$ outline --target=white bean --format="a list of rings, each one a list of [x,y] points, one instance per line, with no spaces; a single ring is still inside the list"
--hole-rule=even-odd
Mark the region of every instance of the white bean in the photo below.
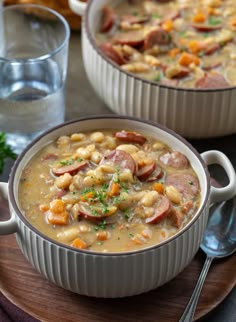
[[[153,206],[153,205],[158,199],[159,195],[157,191],[149,191],[147,192],[146,192],[144,196],[141,200],[141,204],[142,204],[147,207],[149,207]]]
[[[181,202],[181,195],[177,189],[173,186],[167,186],[165,190],[167,196],[172,202],[176,204],[180,204]]]
[[[131,144],[123,144],[119,145],[116,149],[119,150],[121,150],[131,154],[139,151],[139,150],[135,145]]]
[[[94,143],[99,143],[103,142],[105,137],[103,133],[101,132],[95,132],[93,133],[92,133],[90,137],[91,141],[96,142]]]
[[[78,236],[79,232],[79,227],[70,227],[72,228],[68,228],[63,231],[58,233],[57,236],[58,239],[63,242],[69,242],[76,238]]]
[[[69,173],[65,173],[65,174],[57,178],[56,177],[55,184],[59,189],[67,189],[70,185],[72,183],[72,179],[73,179],[71,175]]]

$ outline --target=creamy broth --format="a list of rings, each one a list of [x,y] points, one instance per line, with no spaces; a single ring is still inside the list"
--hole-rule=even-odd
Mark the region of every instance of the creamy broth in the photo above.
[[[144,134],[125,130],[98,131],[74,134],[67,136],[62,136],[56,141],[48,145],[35,155],[25,168],[20,179],[19,190],[19,202],[23,213],[30,223],[45,235],[59,242],[76,248],[102,252],[120,252],[136,250],[158,244],[174,235],[188,223],[196,212],[200,204],[200,190],[198,178],[189,161],[181,152],[172,150],[166,144]]]
[[[134,0],[120,2],[116,7],[103,7],[100,29],[96,36],[97,42],[101,50],[107,57],[115,62],[124,70],[146,79],[162,84],[186,88],[222,88],[236,85],[236,47],[235,43],[236,29],[236,0],[202,0],[198,1],[188,0],[144,1]]]

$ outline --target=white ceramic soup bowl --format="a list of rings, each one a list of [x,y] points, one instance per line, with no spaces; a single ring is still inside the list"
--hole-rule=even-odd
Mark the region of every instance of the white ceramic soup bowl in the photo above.
[[[203,138],[220,136],[235,133],[236,131],[236,87],[232,87],[217,89],[187,89],[161,85],[154,82],[145,80],[123,70],[112,61],[105,56],[98,47],[95,40],[95,35],[98,29],[101,15],[101,9],[105,5],[113,5],[117,2],[110,0],[91,1],[87,4],[77,0],[69,0],[70,7],[76,13],[84,17],[82,27],[82,45],[83,59],[87,75],[90,82],[95,91],[111,110],[119,114],[138,117],[158,122],[170,128],[185,137],[192,138]]]
[[[3,197],[8,198],[11,217],[8,221],[0,222],[0,235],[16,233],[16,238],[21,251],[32,265],[44,276],[55,284],[73,292],[89,296],[113,298],[129,296],[142,293],[161,286],[179,274],[192,260],[199,248],[208,219],[209,205],[215,202],[231,198],[236,192],[236,178],[234,169],[227,157],[219,151],[209,151],[200,155],[182,138],[170,130],[151,122],[111,115],[80,119],[66,123],[51,129],[35,140],[24,150],[15,163],[11,172],[9,183],[0,183],[0,191]],[[99,129],[127,129],[144,133],[168,144],[173,149],[178,150],[187,156],[199,179],[201,191],[201,203],[198,211],[187,225],[173,237],[157,245],[140,250],[118,253],[104,253],[75,249],[57,242],[44,235],[30,224],[22,213],[19,204],[18,195],[19,181],[23,170],[28,162],[39,150],[62,135],[68,135],[76,132],[91,131]],[[226,187],[220,188],[211,187],[207,165],[214,163],[220,164],[225,170],[229,178],[229,183]]]

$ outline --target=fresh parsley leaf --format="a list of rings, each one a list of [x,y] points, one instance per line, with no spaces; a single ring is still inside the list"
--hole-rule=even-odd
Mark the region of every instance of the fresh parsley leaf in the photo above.
[[[4,168],[5,162],[7,158],[11,158],[11,159],[15,160],[17,156],[17,154],[13,152],[12,148],[6,143],[6,134],[4,132],[0,132],[0,172],[1,174]]]
[[[213,26],[218,25],[222,23],[222,20],[219,19],[213,16],[210,16],[208,20],[209,25]]]

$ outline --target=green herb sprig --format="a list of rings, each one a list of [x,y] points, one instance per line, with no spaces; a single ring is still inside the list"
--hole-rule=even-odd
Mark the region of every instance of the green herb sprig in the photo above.
[[[5,165],[5,162],[7,158],[11,158],[11,159],[15,160],[17,156],[17,154],[13,152],[12,148],[6,143],[6,134],[4,132],[0,132],[0,173],[2,173]]]

